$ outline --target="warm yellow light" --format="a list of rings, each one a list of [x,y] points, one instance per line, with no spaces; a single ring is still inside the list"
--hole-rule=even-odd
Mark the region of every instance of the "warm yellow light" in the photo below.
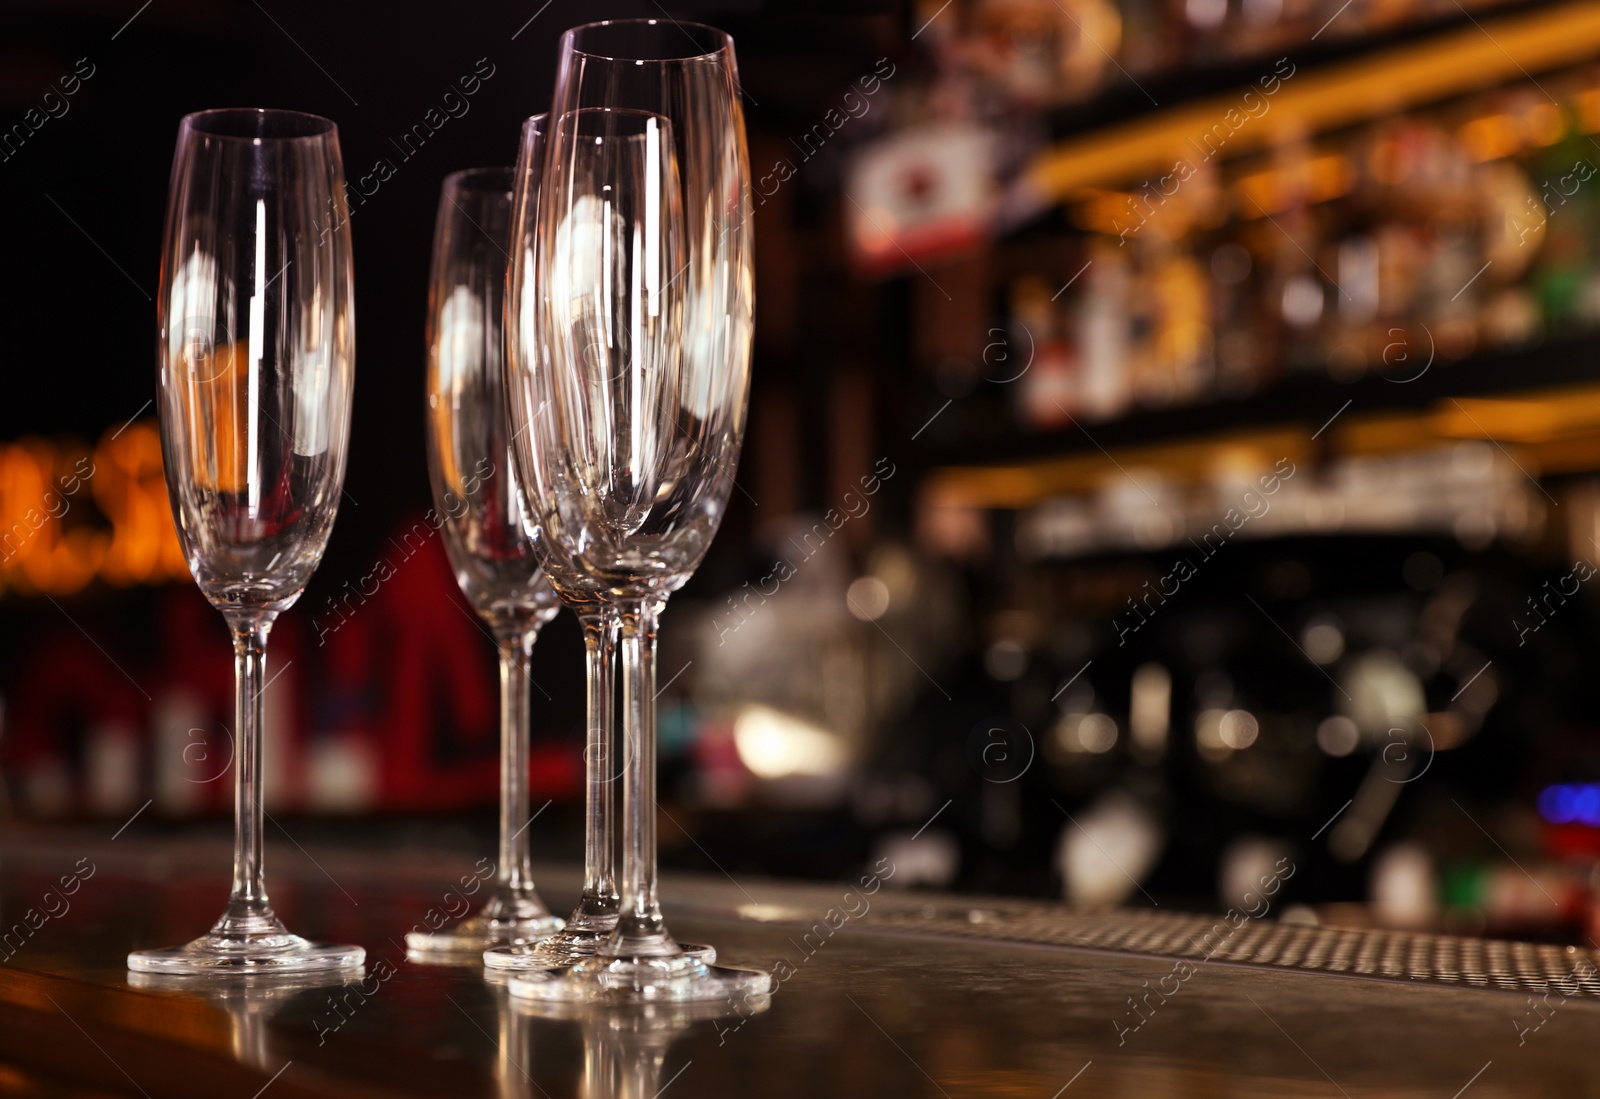
[[[741,760],[751,772],[761,778],[774,779],[797,775],[810,776],[830,776],[842,772],[849,761],[849,752],[843,740],[835,734],[795,717],[765,706],[752,705],[740,712],[734,723],[735,744]]]
[[[1459,136],[1469,155],[1477,163],[1510,156],[1522,148],[1524,140],[1523,126],[1517,117],[1508,113],[1497,113],[1472,120],[1460,128]]]
[[[1294,72],[1270,98],[1270,112],[1236,131],[1224,147],[1227,159],[1280,146],[1286,135],[1327,133],[1364,122],[1390,118],[1410,107],[1433,103],[1566,65],[1586,62],[1600,44],[1600,13],[1592,3],[1572,2],[1516,12],[1340,62]],[[1062,141],[1037,155],[1024,174],[1033,192],[1048,200],[1073,200],[1084,188],[1113,186],[1172,170],[1175,158],[1198,159],[1193,140],[1240,106],[1239,93],[1233,90],[1215,97],[1187,100],[1148,112],[1133,121],[1088,131]],[[1600,129],[1600,100],[1580,96],[1575,106],[1586,130]]]
[[[889,588],[882,580],[874,576],[865,576],[856,579],[850,584],[846,594],[846,602],[851,614],[863,621],[875,621],[883,616],[889,608],[891,602]]]
[[[164,479],[158,430],[152,420],[112,428],[92,451],[78,441],[31,439],[0,445],[0,590],[70,596],[97,578],[111,584],[158,583],[189,576],[174,529]]]
[[[1557,104],[1548,102],[1536,102],[1524,112],[1524,126],[1530,141],[1537,146],[1548,146],[1557,143],[1566,133],[1566,119],[1562,110]]]

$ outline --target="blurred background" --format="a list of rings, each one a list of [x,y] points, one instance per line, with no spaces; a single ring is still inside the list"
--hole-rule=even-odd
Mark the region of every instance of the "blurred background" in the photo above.
[[[389,846],[491,844],[497,769],[494,647],[457,590],[433,528],[423,445],[424,307],[437,188],[451,170],[512,160],[520,119],[546,107],[560,30],[604,15],[701,19],[735,34],[744,84],[758,243],[758,322],[750,428],[731,509],[709,559],[663,617],[660,836],[666,865],[718,873],[840,878],[889,856],[898,886],[1064,897],[1081,904],[1226,908],[1275,873],[1286,918],[1578,941],[1600,931],[1600,698],[1594,666],[1600,620],[1600,63],[1600,4],[1415,0],[918,0],[482,4],[12,0],[0,15],[0,281],[9,397],[0,407],[0,809],[15,821],[127,821],[153,834],[230,828],[232,667],[224,622],[195,591],[172,532],[154,416],[154,292],[168,172],[178,118],[200,107],[272,105],[324,113],[339,122],[351,192],[359,313],[358,384],[348,487],[330,548],[306,595],[273,631],[266,742],[268,810],[298,838]],[[545,631],[534,658],[536,847],[543,858],[579,858],[582,701],[579,633],[566,614]]]

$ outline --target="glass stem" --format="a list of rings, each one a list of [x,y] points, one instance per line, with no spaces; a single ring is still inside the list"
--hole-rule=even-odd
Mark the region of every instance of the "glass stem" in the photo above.
[[[235,795],[236,835],[232,892],[222,924],[235,924],[241,920],[275,920],[264,885],[263,870],[264,807],[262,801],[262,732],[266,678],[266,646],[274,615],[258,614],[229,619],[234,643],[236,682],[235,739]]]
[[[618,926],[604,953],[615,956],[645,956],[677,954],[680,950],[667,932],[661,916],[657,888],[655,813],[656,759],[655,667],[657,620],[664,601],[652,597],[621,605],[620,644],[623,669],[623,733],[626,746],[622,808],[623,825],[620,885],[621,912]]]
[[[585,874],[582,906],[591,916],[608,916],[616,912],[617,897],[615,856],[617,844],[615,821],[616,792],[614,783],[621,763],[615,736],[612,705],[615,686],[613,654],[617,638],[617,617],[607,609],[579,615],[585,646],[587,720],[588,724],[585,752],[586,804],[585,827]]]
[[[538,629],[519,626],[502,631],[498,643],[501,696],[501,739],[499,851],[495,882],[502,897],[519,897],[535,893],[531,867],[529,823],[530,666]]]

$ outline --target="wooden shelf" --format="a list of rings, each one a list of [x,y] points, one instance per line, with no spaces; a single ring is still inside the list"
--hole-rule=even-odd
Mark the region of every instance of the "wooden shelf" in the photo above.
[[[1391,116],[1403,110],[1492,87],[1513,79],[1600,56],[1600,2],[1583,1],[1474,21],[1463,27],[1306,72],[1298,68],[1268,100],[1270,108],[1232,133],[1221,155],[1231,157],[1272,147],[1289,137],[1322,132]],[[1143,176],[1171,172],[1177,157],[1197,158],[1193,141],[1219,123],[1228,111],[1241,111],[1241,96],[1251,85],[1202,99],[1151,110],[1133,120],[1104,127],[1055,144],[1028,167],[1023,180],[1032,195],[1048,203],[1071,199],[1084,188],[1127,184]]]
[[[1271,69],[1275,60],[1289,53],[1302,72],[1369,57],[1380,51],[1432,40],[1445,33],[1471,27],[1474,19],[1481,21],[1548,9],[1562,0],[1497,0],[1458,8],[1413,21],[1405,20],[1367,33],[1338,35],[1350,11],[1341,14],[1318,39],[1279,43],[1246,55],[1193,58],[1173,68],[1124,76],[1116,72],[1104,88],[1087,100],[1052,107],[1047,116],[1051,140],[1059,141],[1149,115],[1153,107],[1208,98],[1245,88]]]
[[[1542,475],[1600,471],[1600,335],[1437,366],[1409,384],[1372,376],[1347,386],[1323,377],[1292,378],[1274,389],[1243,400],[1166,410],[1101,424],[1076,424],[1057,431],[970,443],[959,452],[932,455],[923,490],[935,506],[1009,509],[1027,507],[1049,497],[1094,491],[1115,473],[1134,467],[1153,469],[1177,481],[1202,480],[1220,467],[1269,465],[1279,456],[1302,462],[1322,454],[1382,454],[1417,450],[1461,439],[1492,439]]]

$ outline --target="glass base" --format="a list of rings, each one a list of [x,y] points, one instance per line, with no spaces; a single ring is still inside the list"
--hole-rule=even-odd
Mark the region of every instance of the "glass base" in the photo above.
[[[483,951],[482,960],[486,968],[510,972],[548,970],[569,966],[596,955],[609,936],[609,931],[574,931],[570,927],[559,934],[536,943],[492,947]],[[681,943],[682,952],[708,965],[716,961],[716,947],[706,944]]]
[[[772,981],[770,974],[760,970],[710,965],[687,952],[664,955],[624,957],[597,955],[557,969],[527,971],[509,977],[509,993],[516,998],[577,1003],[614,1004],[728,1000],[771,993]]]
[[[571,964],[596,953],[618,923],[614,902],[585,895],[558,933],[536,941],[525,941],[513,944],[491,946],[480,954],[485,967],[500,970],[542,969]]]
[[[366,952],[361,946],[314,943],[289,932],[274,915],[241,919],[226,917],[208,934],[180,947],[133,951],[127,956],[128,969],[144,973],[211,975],[258,973],[303,973],[357,968],[364,963]]]
[[[668,1043],[680,1033],[695,1023],[736,1018],[745,1019],[770,1009],[771,995],[751,993],[731,1006],[728,1002],[706,1000],[673,1002],[667,1001],[642,1002],[627,1012],[609,1012],[604,1005],[574,1001],[540,1000],[517,996],[511,1005],[519,1015],[533,1018],[577,1022],[585,1026],[587,1040],[595,1035],[608,1036],[665,1037]],[[648,1089],[651,1095],[659,1094],[656,1089]],[[508,982],[515,978],[503,977]]]
[[[451,926],[434,932],[414,931],[407,933],[405,941],[410,960],[451,964],[478,964],[486,949],[524,947],[545,940],[561,931],[566,923],[562,918],[552,915],[540,905],[537,913],[490,914],[492,906]]]
[[[364,965],[346,969],[315,972],[254,972],[242,974],[235,980],[217,982],[208,974],[132,971],[127,974],[128,987],[144,991],[191,992],[230,1009],[236,1006],[248,1009],[273,1005],[305,991],[323,988],[336,988],[364,979],[366,972]]]
[[[538,941],[525,941],[507,945],[496,945],[482,951],[481,957],[485,968],[509,972],[545,970],[567,966],[596,955],[611,936],[618,923],[614,897],[609,901],[585,895],[559,933]],[[716,960],[716,950],[707,944],[680,944],[680,950],[710,964]]]

